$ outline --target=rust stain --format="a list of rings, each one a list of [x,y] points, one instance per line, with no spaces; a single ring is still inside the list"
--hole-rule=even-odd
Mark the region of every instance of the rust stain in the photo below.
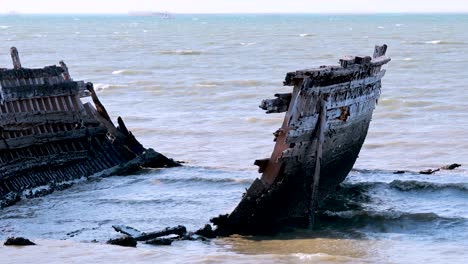
[[[347,106],[343,106],[345,107],[340,107],[341,113],[339,117],[336,119],[338,119],[342,121],[346,122],[349,116],[350,116],[349,107]]]

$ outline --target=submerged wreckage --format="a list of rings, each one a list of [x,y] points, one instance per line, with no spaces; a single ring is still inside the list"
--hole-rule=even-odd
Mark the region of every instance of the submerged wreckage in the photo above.
[[[118,126],[115,127],[106,110],[99,100],[93,88],[93,84],[82,81],[73,81],[64,62],[60,62],[60,66],[49,66],[38,69],[22,68],[17,49],[13,47],[11,53],[14,69],[0,69],[0,207],[11,205],[19,199],[21,195],[32,196],[50,192],[50,185],[60,187],[69,181],[101,172],[106,175],[127,173],[143,167],[165,167],[178,166],[178,163],[150,149],[145,149],[126,127],[122,119],[118,118]],[[91,96],[94,106],[89,102],[83,103],[80,98]],[[46,185],[49,189],[40,187]],[[35,189],[36,194],[31,190]]]
[[[217,226],[215,233],[219,236],[234,234],[257,234],[280,226],[292,224],[306,225],[314,222],[314,216],[318,207],[318,203],[334,190],[346,177],[354,165],[367,134],[373,111],[380,97],[381,80],[385,73],[381,68],[392,59],[385,56],[387,45],[375,47],[373,57],[346,57],[340,60],[340,66],[322,66],[318,68],[301,70],[287,74],[283,85],[294,86],[292,93],[276,94],[274,99],[262,101],[260,107],[270,113],[286,112],[282,127],[274,133],[276,144],[270,158],[254,161],[262,175],[261,179],[256,179],[244,195],[242,200],[232,213],[212,219],[213,224]]]
[[[210,237],[234,234],[256,234],[270,231],[281,226],[293,224],[305,225],[313,223],[320,202],[333,192],[346,177],[354,165],[365,139],[374,109],[380,96],[381,80],[385,73],[382,67],[391,60],[385,56],[387,45],[375,47],[373,57],[346,57],[340,60],[340,66],[324,66],[287,73],[284,85],[294,86],[292,93],[276,94],[276,98],[262,101],[260,107],[270,113],[286,112],[282,126],[274,133],[276,144],[270,158],[254,161],[263,177],[254,181],[232,213],[213,218],[212,222],[217,228],[213,231],[209,224],[193,234]],[[14,69],[0,69],[0,202],[2,206],[12,204],[27,190],[53,183],[58,184],[104,171],[106,175],[119,174],[132,171],[141,167],[164,167],[179,166],[180,164],[150,149],[145,149],[128,130],[120,117],[116,128],[90,83],[72,80],[64,63],[60,61],[60,66],[50,66],[40,69],[26,69],[21,67],[17,50],[11,48]],[[90,102],[82,104],[80,97],[91,96],[95,108]],[[115,229],[131,236],[137,231],[123,228]],[[168,233],[172,228],[152,234],[152,238]],[[142,233],[137,232],[136,238],[147,237]]]

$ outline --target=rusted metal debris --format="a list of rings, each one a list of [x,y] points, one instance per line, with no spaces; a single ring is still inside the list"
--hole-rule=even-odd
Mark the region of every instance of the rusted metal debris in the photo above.
[[[288,73],[283,85],[294,86],[292,93],[275,95],[275,99],[262,100],[260,107],[268,113],[277,113],[286,112],[282,127],[274,133],[276,143],[270,158],[254,161],[262,175],[261,179],[256,179],[244,195],[241,201],[232,213],[214,218],[210,221],[218,227],[214,232],[218,237],[233,234],[256,234],[270,231],[285,225],[308,225],[312,223],[320,202],[335,190],[336,186],[343,181],[354,165],[366,136],[373,111],[380,96],[381,80],[385,73],[381,68],[392,59],[385,56],[387,45],[375,47],[373,57],[367,56],[363,57],[351,56],[340,59],[340,66],[322,66],[318,68],[301,70]]]
[[[19,200],[22,195],[31,196],[49,193],[43,189],[34,194],[31,190],[39,186],[58,188],[71,180],[89,176],[101,172],[104,176],[129,173],[144,167],[167,167],[180,166],[180,164],[151,149],[144,148],[126,127],[122,119],[118,118],[118,127],[115,126],[94,90],[92,83],[72,80],[65,63],[61,61],[59,66],[49,66],[37,69],[22,68],[17,49],[13,47],[11,53],[14,69],[0,69],[0,207],[10,205]],[[91,96],[94,106],[90,103],[83,103],[80,98]]]

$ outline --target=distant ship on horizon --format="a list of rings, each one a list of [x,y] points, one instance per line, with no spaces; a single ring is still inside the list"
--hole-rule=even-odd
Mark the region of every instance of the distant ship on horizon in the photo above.
[[[130,11],[129,10],[128,15],[133,16],[158,16],[163,19],[170,19],[174,17],[173,14],[172,14],[168,12],[163,12],[145,11]]]
[[[20,12],[19,12],[15,10],[8,10],[10,11],[7,11],[3,14],[10,16],[15,16],[20,15]]]

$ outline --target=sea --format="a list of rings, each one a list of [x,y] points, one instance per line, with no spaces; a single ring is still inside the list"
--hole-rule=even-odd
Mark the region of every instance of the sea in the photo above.
[[[23,200],[17,204],[0,210],[0,242],[11,236],[24,236],[38,243],[33,247],[0,247],[0,263],[300,263],[465,263],[468,256],[468,89],[468,14],[384,14],[380,15],[244,14],[220,15],[176,14],[168,16],[92,15],[0,15],[0,68],[12,68],[9,47],[18,47],[23,67],[31,68],[57,64],[62,59],[67,64],[72,78],[92,82],[112,118],[122,117],[131,131],[144,145],[184,163],[183,167],[167,169],[147,169],[131,175],[77,181],[71,188],[42,197]],[[231,212],[253,180],[259,176],[253,160],[269,157],[274,145],[272,133],[281,126],[283,114],[267,114],[257,106],[262,99],[273,98],[274,93],[289,93],[292,88],[282,84],[287,72],[324,65],[334,65],[345,55],[371,55],[375,44],[388,44],[387,55],[392,58],[382,85],[382,94],[372,120],[368,135],[354,168],[335,195],[322,205],[320,218],[314,228],[289,230],[270,236],[234,236],[203,241],[176,241],[170,247],[139,244],[137,249],[106,245],[107,239],[119,237],[111,225],[127,225],[147,232],[182,224],[190,230],[201,228],[214,216]],[[420,170],[433,169],[456,162],[463,166],[453,170],[442,170],[431,175],[418,174]],[[393,174],[401,170],[407,173]]]

